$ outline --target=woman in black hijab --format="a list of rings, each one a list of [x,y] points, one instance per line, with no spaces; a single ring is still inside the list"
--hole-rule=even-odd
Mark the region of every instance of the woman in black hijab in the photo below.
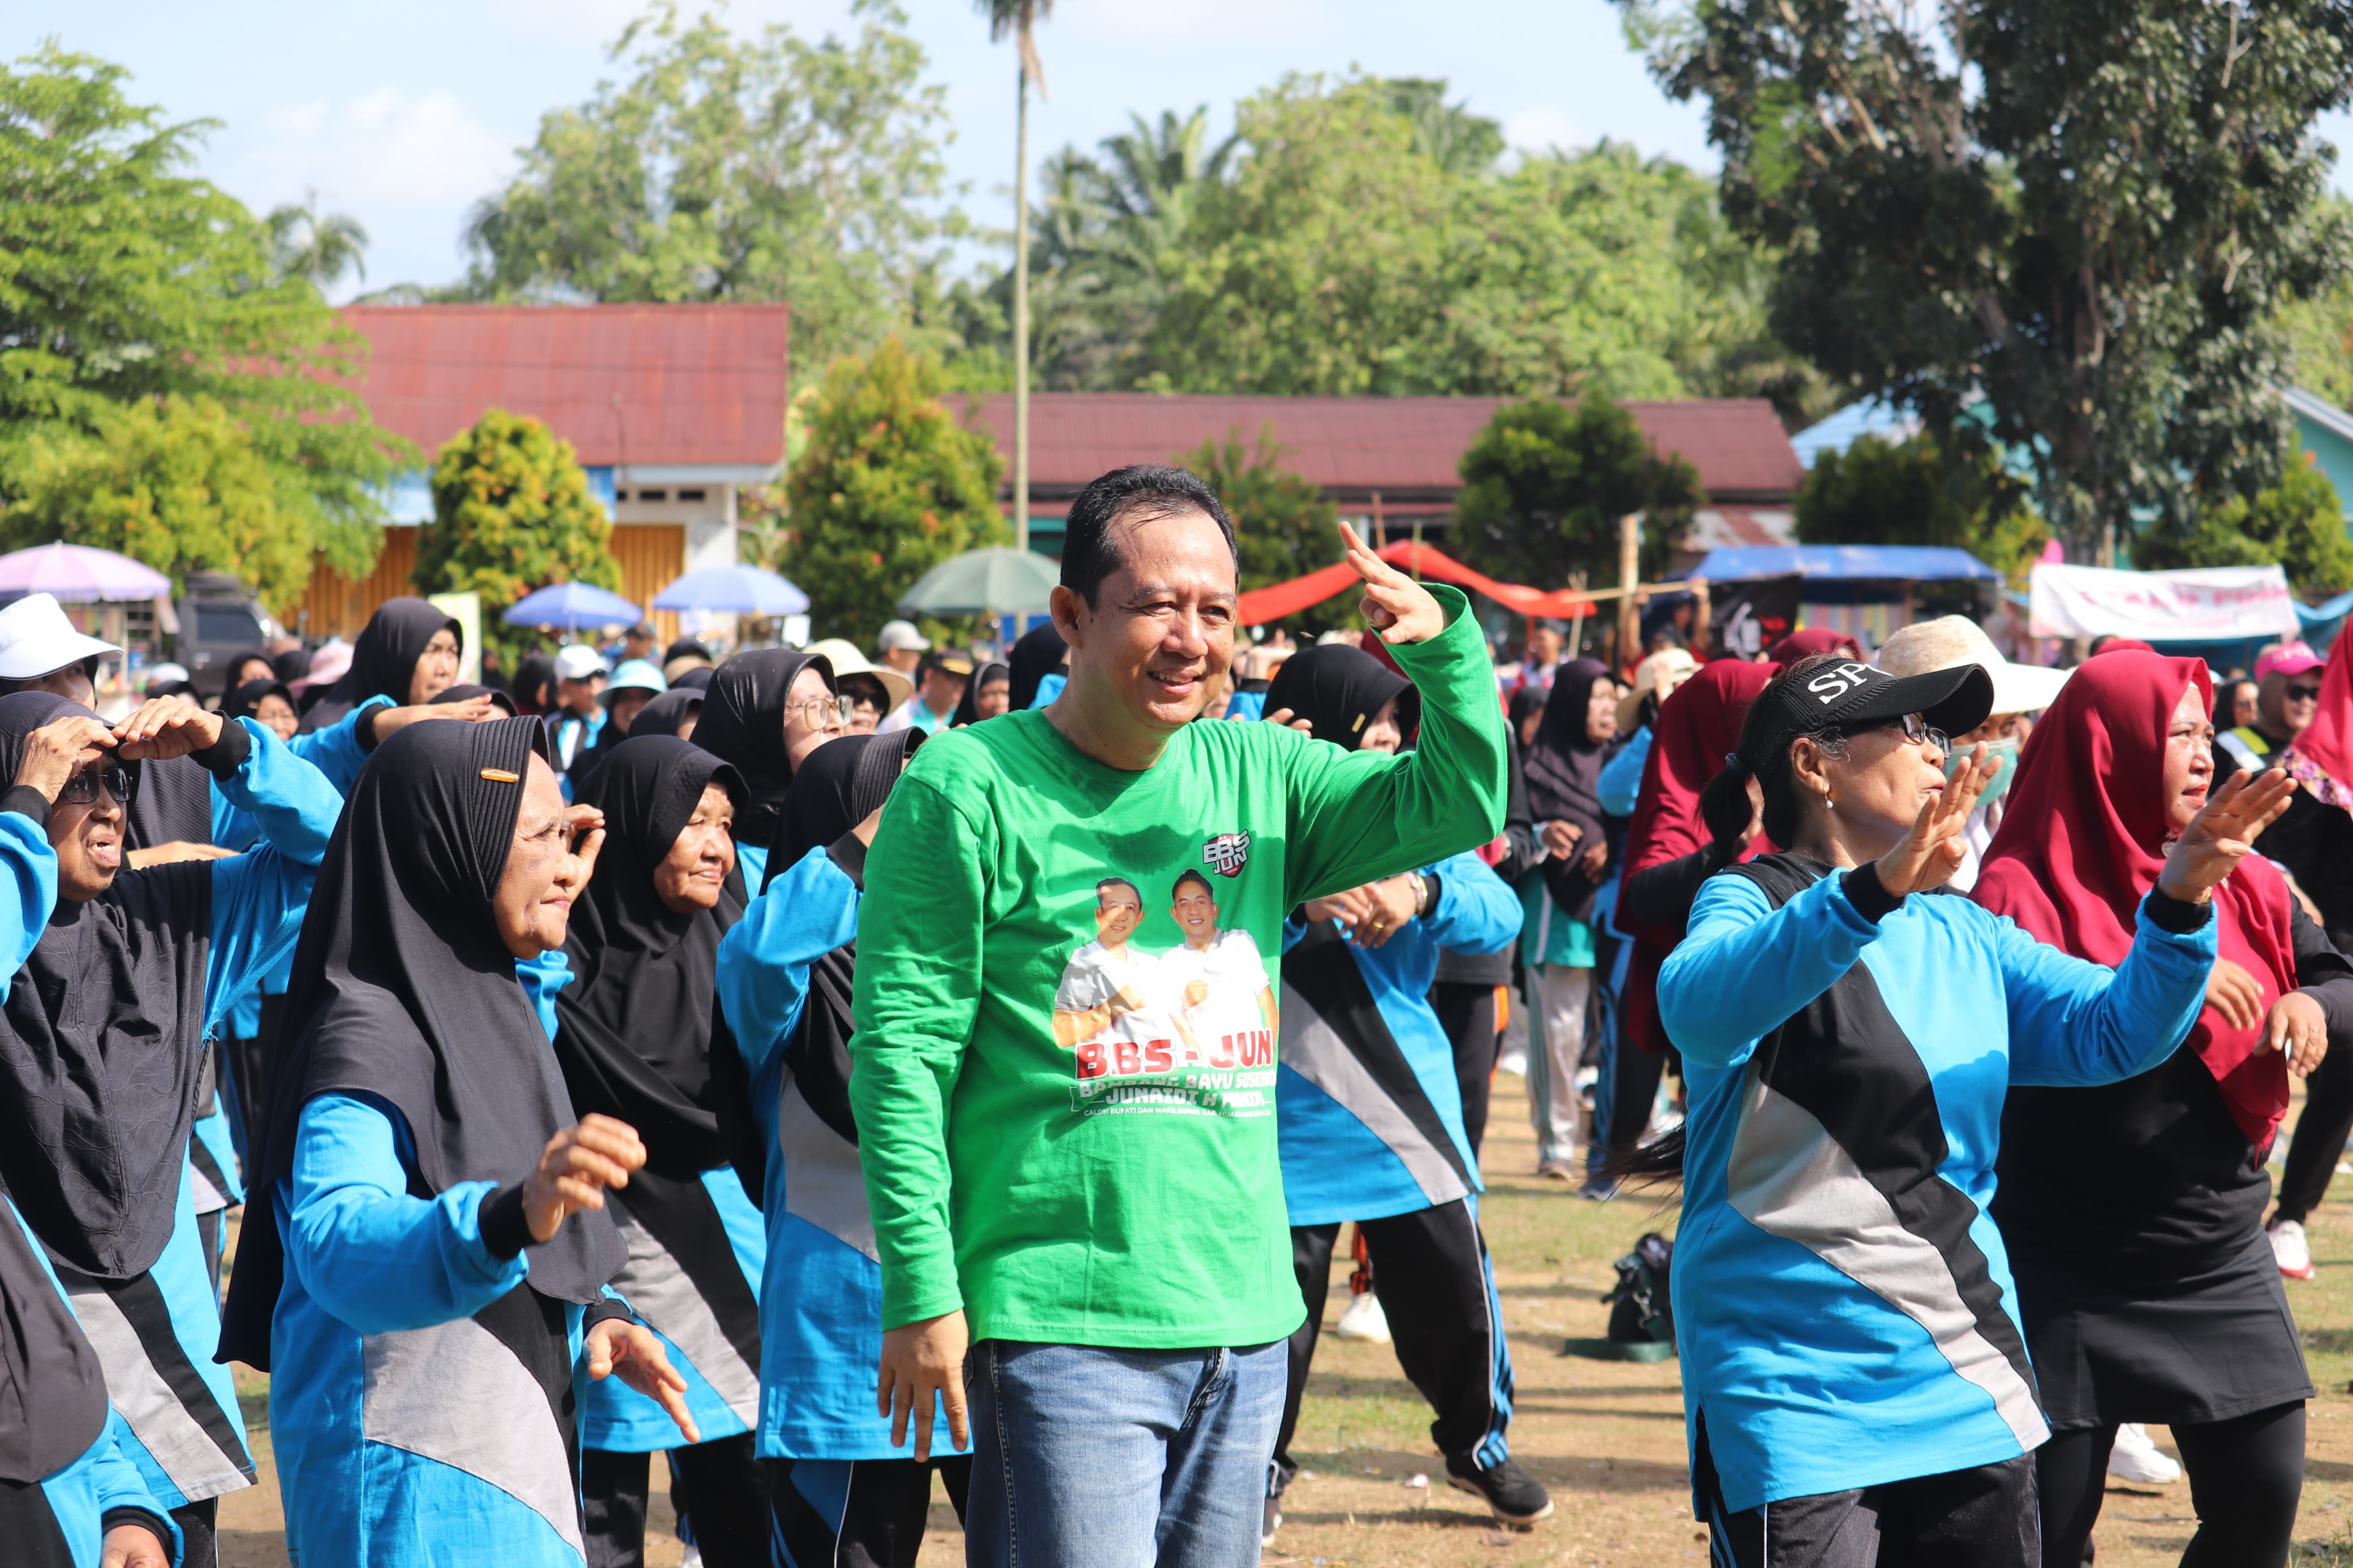
[[[768,851],[796,767],[817,748],[840,735],[844,725],[829,659],[788,649],[764,649],[738,655],[723,665],[704,692],[704,704],[695,730],[695,743],[735,767],[744,782],[748,800],[734,820],[733,833],[746,886],[757,886],[764,878]]]
[[[1048,676],[1061,672],[1068,657],[1068,645],[1049,620],[1018,638],[1008,655],[1009,680],[1008,697],[1009,711],[1021,712],[1035,706],[1039,687]]]
[[[1009,666],[1001,662],[991,662],[983,666],[972,680],[968,681],[948,722],[948,728],[958,728],[1012,710],[1009,699]]]
[[[920,1466],[874,1410],[873,1373],[881,1348],[881,1289],[848,1089],[857,911],[872,822],[923,736],[914,729],[828,742],[797,773],[768,860],[775,878],[721,945],[718,992],[745,1086],[733,1099],[755,1119],[740,1173],[762,1194],[768,1247],[762,1300],[761,1450],[776,1457],[762,1460],[774,1532],[789,1562],[896,1563],[912,1561],[912,1548],[890,1543],[919,1542],[934,1466],[961,1513],[972,1459],[945,1454]]]
[[[462,628],[456,619],[420,598],[399,595],[380,605],[355,641],[350,669],[303,715],[301,729],[306,733],[333,725],[372,697],[383,696],[402,707],[426,704],[455,681],[462,649]]]
[[[674,1503],[691,1517],[693,1538],[712,1568],[766,1568],[768,1532],[751,1436],[759,1413],[757,1287],[765,1259],[760,1216],[731,1166],[713,1108],[714,973],[718,943],[745,906],[729,828],[744,787],[733,768],[680,739],[634,737],[615,747],[584,791],[581,803],[602,812],[606,837],[586,900],[575,907],[565,946],[575,982],[557,994],[555,1047],[575,1111],[608,1115],[637,1129],[648,1159],[609,1206],[628,1243],[628,1261],[613,1284],[663,1339],[703,1441],[680,1449],[673,1423],[656,1404],[609,1381],[590,1387],[585,1407],[583,1484],[592,1562],[611,1564],[642,1560],[649,1452],[672,1450]]]
[[[518,712],[526,716],[542,716],[553,712],[557,705],[554,699],[556,670],[554,657],[542,651],[523,656],[508,688]]]
[[[501,689],[483,684],[459,684],[448,687],[430,699],[427,706],[437,707],[464,704],[496,710],[489,717],[516,717],[519,711],[511,695]]]
[[[575,1365],[596,1380],[616,1373],[669,1407],[693,1441],[679,1378],[653,1337],[604,1289],[627,1256],[604,1204],[646,1159],[635,1131],[607,1116],[575,1117],[547,1037],[568,916],[596,855],[596,813],[565,806],[538,721],[512,718],[480,724],[416,724],[388,740],[363,773],[324,863],[296,962],[269,1131],[259,1148],[220,1352],[271,1372],[271,1415],[291,1555],[318,1563],[403,1564],[465,1558],[509,1568],[580,1568]]]
[[[0,697],[0,776],[19,781],[0,801],[0,864],[17,876],[19,897],[0,900],[22,924],[0,942],[16,972],[0,1011],[0,1184],[47,1249],[100,1359],[122,1419],[122,1443],[148,1475],[171,1479],[157,1499],[181,1526],[192,1562],[209,1564],[216,1497],[250,1484],[254,1473],[227,1370],[209,1365],[220,1322],[202,1223],[182,1196],[209,1057],[206,1046],[236,996],[291,946],[341,802],[322,778],[257,724],[223,720],[178,697],[148,702],[111,730],[82,706],[45,692]],[[259,824],[266,840],[247,856],[124,870],[124,798],[135,799],[146,770],[160,757],[188,758]],[[55,875],[47,896],[31,873],[42,860]]]
[[[270,680],[278,679],[274,663],[270,656],[258,648],[237,653],[224,664],[224,696],[252,680]]]
[[[691,740],[706,697],[702,689],[692,688],[675,688],[651,698],[631,721],[628,739],[664,735],[681,740]]]
[[[242,682],[229,691],[218,709],[224,719],[252,718],[269,729],[283,742],[291,742],[300,724],[294,700],[288,687],[273,676]]]
[[[1530,1050],[1529,1100],[1538,1142],[1538,1174],[1565,1181],[1578,1179],[1574,1155],[1584,1116],[1575,1081],[1585,1049],[1587,1006],[1599,952],[1593,922],[1596,898],[1608,880],[1611,849],[1599,795],[1599,774],[1616,742],[1617,688],[1604,664],[1580,658],[1560,666],[1523,766],[1529,803],[1546,857],[1522,892],[1529,910],[1522,947],[1538,1005],[1535,1012],[1543,1047]]]
[[[1418,726],[1419,697],[1409,680],[1358,647],[1334,643],[1307,648],[1289,658],[1272,680],[1266,694],[1266,718],[1353,750],[1362,749],[1369,737],[1410,736]]]

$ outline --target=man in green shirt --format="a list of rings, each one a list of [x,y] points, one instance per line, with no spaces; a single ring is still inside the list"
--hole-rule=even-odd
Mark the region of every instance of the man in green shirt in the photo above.
[[[1283,1394],[1286,1337],[1303,1321],[1277,1153],[1273,1055],[1268,1031],[1178,1028],[1200,966],[1176,957],[1187,935],[1169,910],[1120,899],[1117,941],[1102,941],[1105,888],[1168,889],[1187,869],[1217,878],[1221,924],[1276,955],[1286,914],[1305,900],[1398,873],[1488,841],[1501,829],[1505,740],[1485,647],[1461,594],[1410,582],[1342,530],[1350,563],[1366,583],[1363,609],[1423,695],[1419,746],[1398,757],[1323,745],[1280,724],[1195,722],[1228,673],[1237,618],[1237,554],[1231,521],[1213,491],[1183,469],[1138,466],[1103,476],[1072,503],[1052,616],[1071,651],[1068,685],[1051,705],[938,735],[917,754],[887,805],[865,867],[849,1085],[882,1279],[884,1330],[877,1400],[927,1458],[936,1404],[958,1448],[978,1432],[967,1527],[968,1562],[1010,1564],[1017,1520],[1022,1563],[1234,1568],[1258,1562],[1261,1501]],[[1219,971],[1219,984],[1244,1004],[1275,979]]]

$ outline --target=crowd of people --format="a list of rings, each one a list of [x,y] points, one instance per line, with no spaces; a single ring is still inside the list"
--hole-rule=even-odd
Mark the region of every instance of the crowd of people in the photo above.
[[[1366,630],[1300,647],[1241,634],[1233,521],[1193,474],[1147,466],[1107,473],[1072,504],[1051,617],[996,658],[887,624],[869,658],[847,639],[733,654],[650,631],[523,659],[501,688],[462,686],[463,627],[420,599],[390,600],[342,653],[240,655],[210,708],[172,670],[111,724],[90,709],[100,644],[39,595],[0,610],[0,942],[16,959],[0,988],[0,1535],[39,1568],[213,1568],[217,1503],[258,1477],[227,1363],[263,1371],[290,1554],[297,1563],[640,1564],[654,1462],[702,1563],[913,1565],[937,1485],[962,1518],[971,1563],[1240,1568],[1274,1539],[1344,1226],[1356,1251],[1342,1331],[1392,1342],[1452,1484],[1519,1529],[1555,1506],[1512,1455],[1513,1360],[1478,1210],[1493,1077],[1524,1065],[1540,1177],[1605,1202],[1631,1182],[1683,1182],[1671,1276],[1697,1513],[1727,1566],[2084,1563],[2106,1475],[2169,1468],[2141,1427],[2169,1425],[2200,1522],[2185,1563],[2284,1564],[2301,1488],[2307,1378],[2282,1280],[2312,1273],[2303,1229],[2353,1128],[2353,643],[2269,650],[2247,683],[2123,642],[2065,671],[2013,664],[1961,616],[1905,626],[1872,658],[1833,631],[1799,631],[1757,660],[1699,658],[1667,618],[1628,666],[1579,655],[1547,624],[1500,670],[1465,597],[1400,575],[1342,528]],[[2274,1214],[2265,1169],[2295,1075],[2312,1076]]]

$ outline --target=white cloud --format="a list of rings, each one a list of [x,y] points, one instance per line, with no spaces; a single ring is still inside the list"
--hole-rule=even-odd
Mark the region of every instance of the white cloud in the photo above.
[[[234,184],[268,193],[265,201],[299,200],[306,190],[316,189],[325,203],[351,206],[433,206],[469,202],[494,188],[510,165],[516,136],[500,132],[477,117],[453,92],[431,91],[413,95],[389,85],[342,102],[322,99],[280,108],[264,114]]]
[[[1539,106],[1509,116],[1504,128],[1506,142],[1512,147],[1533,153],[1543,153],[1555,147],[1572,148],[1587,141],[1577,123],[1564,111],[1552,106]]]

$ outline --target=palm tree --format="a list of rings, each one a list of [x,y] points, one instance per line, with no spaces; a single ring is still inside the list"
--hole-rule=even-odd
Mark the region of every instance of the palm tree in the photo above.
[[[991,41],[1000,41],[1010,32],[1016,37],[1018,56],[1015,272],[1013,308],[1015,425],[1014,489],[1016,547],[1027,550],[1029,536],[1029,207],[1027,197],[1027,98],[1033,79],[1041,99],[1047,98],[1047,87],[1032,35],[1035,22],[1050,15],[1053,0],[976,0],[976,7],[988,17]]]
[[[346,270],[364,280],[364,251],[371,242],[366,230],[357,220],[346,215],[320,213],[316,190],[311,190],[302,204],[283,204],[271,211],[265,222],[280,277],[305,277],[322,291],[341,279]]]

